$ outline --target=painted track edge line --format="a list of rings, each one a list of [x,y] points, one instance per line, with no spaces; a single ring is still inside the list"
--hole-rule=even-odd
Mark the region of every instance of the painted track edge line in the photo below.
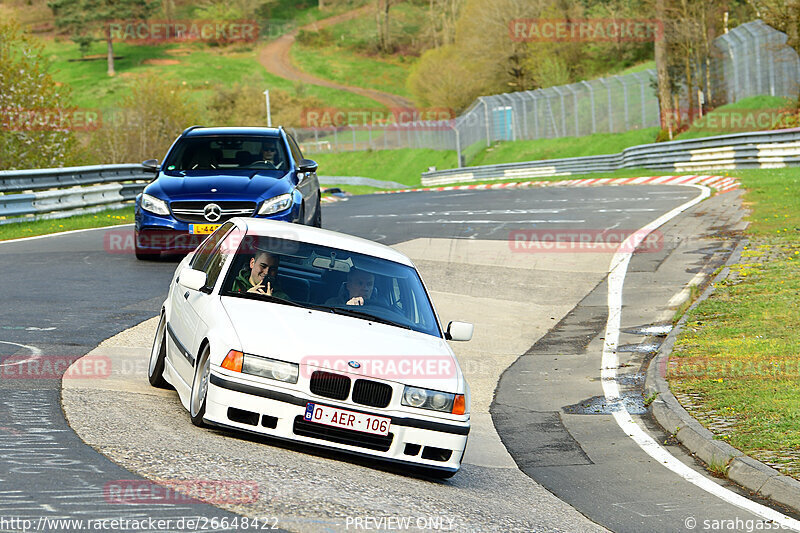
[[[602,386],[606,400],[619,427],[645,452],[668,469],[699,488],[735,506],[789,529],[800,531],[800,522],[788,516],[738,494],[718,484],[684,464],[661,446],[635,422],[622,403],[616,376],[616,370],[619,364],[616,351],[620,333],[623,288],[629,262],[637,246],[650,233],[676,216],[710,196],[710,189],[704,186],[694,185],[684,185],[698,189],[702,192],[693,199],[664,214],[629,236],[620,246],[618,250],[633,250],[629,252],[616,251],[610,263],[608,279],[608,317],[605,332],[601,368]]]
[[[129,223],[125,224],[121,224],[97,227],[78,229],[46,234],[5,240],[0,240],[0,245],[7,243],[11,243],[27,241],[40,239],[57,236],[61,236],[75,233],[120,227],[133,226],[135,223]]]

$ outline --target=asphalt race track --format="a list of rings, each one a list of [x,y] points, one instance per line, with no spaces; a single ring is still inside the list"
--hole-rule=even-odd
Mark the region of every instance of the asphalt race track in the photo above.
[[[357,197],[324,206],[324,226],[398,247],[418,264],[443,321],[465,319],[477,323],[473,342],[453,344],[473,390],[473,429],[462,470],[446,483],[416,478],[382,465],[228,432],[194,428],[173,392],[152,390],[142,377],[153,321],[144,323],[123,341],[95,350],[100,343],[157,315],[176,264],[174,258],[144,263],[109,247],[110,236],[132,231],[127,227],[0,243],[1,291],[4,303],[0,335],[0,531],[21,531],[23,518],[40,531],[71,531],[79,528],[46,521],[53,519],[171,519],[170,527],[144,526],[143,531],[231,531],[232,527],[212,527],[210,518],[259,517],[259,530],[274,527],[297,531],[397,530],[407,517],[413,529],[472,531],[593,531],[686,531],[706,520],[763,520],[694,486],[649,457],[619,428],[603,405],[600,356],[608,310],[606,274],[612,253],[602,250],[578,253],[518,247],[513,242],[530,230],[633,231],[698,195],[697,188],[670,186],[622,186],[618,187],[433,192]],[[724,236],[742,218],[737,193],[726,193],[702,202],[661,227],[662,242],[633,256],[624,289],[619,377],[629,414],[661,444],[670,439],[649,420],[640,391],[643,370],[659,339],[636,328],[669,322],[677,293],[698,274],[711,272],[726,259],[734,244]],[[146,479],[234,480],[259,486],[256,501],[214,506],[193,502],[123,504],[108,497],[108,484]],[[112,372],[63,384],[58,373],[92,350],[112,366]],[[28,358],[55,362],[53,373],[18,374]],[[690,467],[702,470],[682,449],[669,443],[664,446]],[[187,529],[186,518],[205,520]]]

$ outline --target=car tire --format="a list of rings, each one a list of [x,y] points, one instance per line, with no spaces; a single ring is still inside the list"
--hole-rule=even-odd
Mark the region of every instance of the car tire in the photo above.
[[[170,386],[163,377],[165,365],[166,349],[166,319],[164,314],[162,313],[157,329],[150,357],[148,373],[149,381],[152,387],[168,389]]]
[[[314,227],[321,228],[322,226],[321,202],[318,198],[314,219],[312,224]]]
[[[191,421],[195,426],[202,427],[206,425],[203,420],[206,409],[207,394],[210,377],[210,350],[208,345],[205,345],[197,360],[191,391],[189,406]]]

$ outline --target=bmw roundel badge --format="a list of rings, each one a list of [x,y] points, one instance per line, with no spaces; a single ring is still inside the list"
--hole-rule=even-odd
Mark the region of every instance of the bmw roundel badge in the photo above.
[[[361,367],[361,365],[359,362],[355,361],[349,361],[348,364],[351,368],[357,369]]]

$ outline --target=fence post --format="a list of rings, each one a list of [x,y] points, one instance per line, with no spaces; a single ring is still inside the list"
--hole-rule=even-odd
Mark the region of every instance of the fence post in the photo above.
[[[457,119],[453,119],[452,124],[447,125],[455,132],[455,141],[457,156],[458,168],[462,168],[464,165],[463,155],[462,155],[460,139],[460,133],[458,129]]]
[[[529,139],[528,128],[526,98],[530,97],[528,90],[521,95],[522,109],[523,134],[524,139]]]
[[[535,90],[532,95],[534,106],[534,134],[536,139],[540,138],[539,127],[539,118],[538,103],[539,95]]]
[[[624,114],[625,130],[626,132],[629,128],[629,107],[627,87],[623,80],[620,76],[614,76],[622,86],[623,90]]]
[[[488,105],[486,102],[485,98],[481,97],[480,99],[484,106],[484,110],[486,130],[486,139],[487,147],[491,146],[490,126],[489,119],[489,114]]]
[[[586,81],[579,82],[585,85],[589,89],[591,105],[592,123],[592,134],[596,133],[596,114],[594,92],[592,86]]]
[[[570,90],[573,94],[574,114],[575,136],[579,136],[579,114],[578,103],[577,90],[571,85],[566,85],[565,88]],[[566,129],[564,134],[566,137]]]
[[[609,133],[613,133],[613,119],[612,102],[610,86],[607,83],[606,79],[600,78],[597,80],[600,81],[606,89],[607,94],[608,106],[608,115]]]
[[[559,87],[554,86],[550,88],[553,89],[559,97],[560,99],[562,130],[562,136],[566,136],[566,122],[565,105],[565,101],[564,96]],[[556,131],[556,137],[560,137],[559,136]]]
[[[641,111],[642,127],[645,128],[646,126],[646,116],[645,93],[645,82],[639,77],[639,73],[633,73],[634,77],[640,82],[640,91],[641,107]]]

